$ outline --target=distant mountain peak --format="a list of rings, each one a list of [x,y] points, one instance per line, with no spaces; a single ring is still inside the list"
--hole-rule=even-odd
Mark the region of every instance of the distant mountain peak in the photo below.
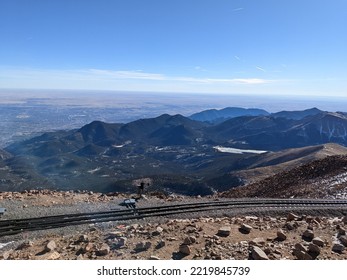
[[[318,114],[324,113],[324,111],[322,111],[315,107],[314,107],[312,108],[311,108],[299,111],[282,111],[275,113],[272,114],[273,117],[278,118],[283,118],[295,120],[299,120],[309,116],[319,115]]]
[[[227,108],[219,109],[220,110],[215,109],[211,109],[196,113],[190,116],[189,118],[193,120],[212,123],[220,123],[229,119],[237,117],[246,116],[259,116],[263,115],[265,116],[270,114],[266,111],[262,109],[255,108],[251,108],[245,109],[247,108],[233,107],[225,107]]]

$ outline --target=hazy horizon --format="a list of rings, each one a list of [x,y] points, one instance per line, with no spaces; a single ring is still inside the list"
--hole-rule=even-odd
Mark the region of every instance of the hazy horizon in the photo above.
[[[51,106],[71,106],[101,108],[116,108],[123,109],[135,107],[143,107],[144,111],[149,107],[153,107],[154,116],[156,111],[163,113],[176,113],[186,115],[198,112],[199,110],[214,109],[221,109],[227,107],[233,107],[256,108],[264,109],[272,113],[287,110],[302,110],[316,107],[321,110],[336,112],[341,111],[345,112],[347,107],[347,100],[341,97],[321,96],[316,97],[295,95],[291,96],[285,96],[249,94],[225,94],[217,93],[213,94],[203,93],[185,93],[163,92],[131,91],[79,90],[34,89],[0,89],[0,105],[6,105],[17,104],[28,105],[28,100],[37,104]],[[164,112],[165,106],[167,107],[167,112]]]

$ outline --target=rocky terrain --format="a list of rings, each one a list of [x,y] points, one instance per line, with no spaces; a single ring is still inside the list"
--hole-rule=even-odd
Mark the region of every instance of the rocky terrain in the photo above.
[[[347,155],[335,155],[316,160],[285,171],[283,171],[252,184],[242,187],[232,189],[223,193],[222,197],[272,197],[276,198],[296,197],[319,198],[347,198]]]
[[[124,222],[114,222],[70,227],[34,232],[26,232],[18,235],[0,238],[0,259],[8,260],[29,259],[59,260],[114,259],[181,259],[185,260],[196,259],[269,259],[273,260],[286,259],[347,259],[347,240],[346,231],[347,217],[344,212],[334,213],[318,210],[304,211],[258,212],[254,209],[250,212],[239,210],[191,214],[178,217],[149,218]],[[17,193],[7,192],[0,193],[0,206],[8,208],[2,219],[60,214],[65,213],[93,211],[115,208],[126,197],[122,194],[104,194],[89,192],[59,192],[42,190]],[[139,207],[153,205],[217,199],[217,197],[199,197],[167,196],[156,194],[139,201]]]

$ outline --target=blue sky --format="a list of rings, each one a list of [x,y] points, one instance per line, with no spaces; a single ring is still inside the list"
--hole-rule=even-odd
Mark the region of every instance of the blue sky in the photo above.
[[[0,0],[0,88],[59,89],[82,89],[214,93],[237,93],[316,96],[321,95],[345,96],[347,92],[347,0],[293,0],[289,1],[269,0],[118,0]]]

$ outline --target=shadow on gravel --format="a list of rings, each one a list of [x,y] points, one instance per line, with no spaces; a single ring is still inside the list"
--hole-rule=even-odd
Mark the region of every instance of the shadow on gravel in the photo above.
[[[310,242],[314,239],[312,238],[310,238],[308,237],[302,236],[302,240],[307,241],[305,242]]]
[[[180,260],[186,257],[188,255],[183,254],[179,252],[174,252],[172,255],[172,259],[175,260]]]
[[[247,231],[243,229],[239,228],[239,232],[246,235],[249,234],[249,231]]]

